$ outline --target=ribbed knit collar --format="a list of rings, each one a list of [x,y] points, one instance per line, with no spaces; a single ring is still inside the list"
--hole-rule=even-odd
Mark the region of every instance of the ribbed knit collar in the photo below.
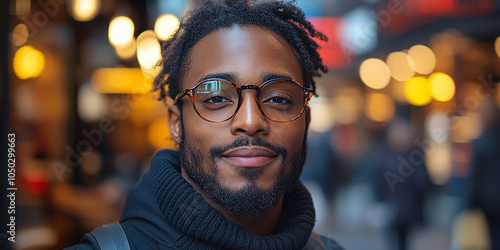
[[[179,155],[177,151],[163,150],[156,153],[151,162],[152,183],[159,208],[167,222],[178,230],[187,236],[178,239],[175,243],[179,249],[214,249],[218,248],[235,249],[302,249],[307,241],[314,225],[315,215],[310,194],[300,182],[294,191],[285,195],[282,213],[277,229],[276,235],[262,236],[241,228],[236,224],[227,220],[222,214],[207,203],[204,199],[180,174]]]

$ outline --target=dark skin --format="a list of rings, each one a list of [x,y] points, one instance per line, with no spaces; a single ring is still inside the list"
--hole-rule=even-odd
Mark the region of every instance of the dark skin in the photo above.
[[[271,76],[290,77],[303,84],[302,70],[296,53],[290,45],[281,37],[272,31],[255,26],[235,26],[215,31],[204,37],[194,45],[189,54],[189,65],[182,82],[182,90],[193,86],[206,76],[214,74],[225,74],[231,77],[230,81],[238,85],[259,85]],[[198,148],[203,154],[203,171],[209,171],[209,148],[218,143],[228,144],[240,137],[255,138],[262,138],[274,144],[279,144],[283,146],[291,153],[300,150],[309,121],[309,110],[296,120],[288,123],[278,123],[267,120],[257,106],[255,90],[243,90],[241,108],[232,119],[222,123],[213,123],[205,121],[197,115],[189,99],[185,98],[182,105],[183,111],[185,140]],[[255,181],[256,186],[262,190],[270,189],[277,180],[281,163],[284,160],[285,174],[290,173],[290,154],[284,159],[279,156],[259,155],[263,148],[249,145],[235,149],[238,153],[236,157],[233,152],[228,152],[229,157],[216,157],[214,161],[218,172],[217,179],[221,185],[231,190],[237,191],[249,184],[249,180],[238,172],[238,168],[246,167],[251,168],[260,168],[264,172]],[[219,211],[229,220],[250,231],[263,235],[268,235],[273,233],[280,217],[283,203],[283,193],[278,204],[270,210],[257,215],[236,215],[231,213],[224,207],[208,197],[201,188],[197,186],[183,170],[182,175],[195,189],[203,195],[209,204]],[[178,143],[181,137],[181,119],[179,110],[176,105],[170,105],[168,109],[168,126],[173,139]]]

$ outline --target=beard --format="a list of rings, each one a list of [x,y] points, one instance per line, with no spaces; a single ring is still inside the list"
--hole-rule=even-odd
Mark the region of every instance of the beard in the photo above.
[[[241,137],[229,144],[225,145],[216,145],[211,147],[207,155],[208,160],[204,163],[202,151],[193,144],[189,143],[185,140],[184,125],[181,117],[181,138],[179,146],[181,166],[184,170],[189,178],[212,200],[223,206],[231,213],[237,215],[257,215],[270,210],[278,204],[283,194],[292,192],[298,181],[305,163],[307,152],[307,133],[304,134],[303,142],[301,148],[292,154],[289,161],[291,167],[289,173],[285,170],[288,153],[284,147],[278,144],[271,144],[267,140],[260,138],[253,138]],[[260,168],[239,168],[239,174],[246,179],[248,184],[236,191],[230,189],[222,185],[218,178],[218,170],[215,159],[221,156],[222,153],[230,149],[248,145],[253,145],[267,148],[274,151],[281,160],[279,171],[279,175],[271,188],[265,189],[259,188],[256,183],[256,179],[263,173],[264,169]],[[203,168],[204,164],[209,167],[206,170]]]

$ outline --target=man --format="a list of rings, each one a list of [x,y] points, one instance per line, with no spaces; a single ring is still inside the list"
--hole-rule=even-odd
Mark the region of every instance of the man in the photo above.
[[[311,37],[327,38],[312,27],[298,7],[282,1],[256,4],[236,0],[223,3],[208,2],[184,21],[174,38],[165,44],[163,67],[155,82],[155,89],[159,91],[161,100],[165,100],[168,94],[175,102],[168,107],[168,126],[173,139],[179,146],[179,151],[159,151],[152,159],[151,168],[129,195],[120,223],[109,226],[115,229],[98,229],[85,237],[85,243],[74,247],[83,249],[100,246],[112,246],[116,248],[153,249],[341,249],[335,242],[311,232],[314,225],[314,210],[310,194],[298,180],[305,161],[307,148],[306,143],[310,114],[307,102],[316,90],[312,77],[326,71],[317,52],[318,46]]]

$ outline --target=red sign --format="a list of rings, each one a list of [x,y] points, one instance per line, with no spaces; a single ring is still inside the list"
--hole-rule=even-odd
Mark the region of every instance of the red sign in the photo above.
[[[344,68],[348,66],[352,60],[353,56],[354,56],[353,51],[350,50],[348,44],[343,43],[340,34],[340,28],[343,21],[340,17],[309,17],[308,20],[312,23],[315,28],[324,34],[328,37],[328,41],[326,42],[315,39],[317,43],[321,46],[319,53],[322,59],[324,64],[330,69],[340,68]]]
[[[422,15],[445,16],[463,16],[486,15],[493,14],[496,8],[495,0],[417,0],[419,1],[411,0],[405,0],[405,3],[409,11],[418,14]]]

